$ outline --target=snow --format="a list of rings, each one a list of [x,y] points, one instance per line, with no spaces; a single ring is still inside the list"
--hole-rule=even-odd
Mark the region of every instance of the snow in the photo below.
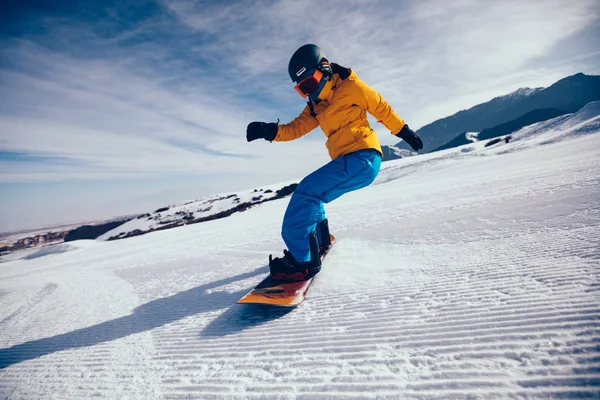
[[[527,97],[540,91],[544,89],[543,87],[540,87],[536,88],[520,88],[516,90],[508,95],[506,96],[518,96]]]
[[[549,144],[568,139],[573,136],[584,135],[596,133],[600,130],[600,101],[597,101],[589,103],[576,113],[564,115],[545,121],[539,122],[535,124],[522,128],[511,135],[515,140],[523,142],[518,148],[536,146],[542,144]]]
[[[97,240],[107,240],[117,238],[122,238],[126,235],[136,231],[145,233],[166,227],[191,223],[196,220],[208,218],[220,213],[229,211],[237,207],[245,208],[251,205],[259,204],[266,201],[278,199],[278,191],[295,182],[288,182],[272,185],[268,185],[259,189],[249,189],[234,193],[230,193],[207,196],[201,199],[164,207],[153,212],[144,214],[113,229],[100,236]]]
[[[512,92],[505,95],[495,97],[492,101],[496,100],[497,101],[502,101],[518,99],[522,99],[528,97],[541,91],[545,89],[544,87],[530,88],[526,87],[524,88],[520,88]],[[479,105],[474,108],[482,106]]]
[[[280,224],[289,198],[267,202],[229,217],[116,241],[78,241],[34,257],[4,262],[0,267],[0,399],[236,399],[336,399],[388,399],[600,398],[600,134],[598,105],[593,103],[577,113],[523,128],[509,141],[485,148],[485,141],[386,163],[374,185],[341,198],[326,207],[337,242],[303,304],[294,310],[239,305],[234,303],[265,276],[267,255],[281,253]]]
[[[32,259],[46,256],[51,254],[55,254],[62,253],[70,251],[77,249],[77,246],[71,245],[64,243],[59,243],[61,244],[56,244],[45,246],[38,250],[34,252],[23,257],[25,259]]]

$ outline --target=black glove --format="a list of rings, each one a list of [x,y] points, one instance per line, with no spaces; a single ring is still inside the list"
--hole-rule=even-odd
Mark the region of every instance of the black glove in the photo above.
[[[423,147],[423,143],[421,139],[406,123],[403,128],[395,135],[405,141],[411,146],[414,151],[420,151]]]
[[[269,141],[273,141],[277,135],[278,131],[278,123],[252,122],[247,127],[246,137],[248,142],[261,138]]]

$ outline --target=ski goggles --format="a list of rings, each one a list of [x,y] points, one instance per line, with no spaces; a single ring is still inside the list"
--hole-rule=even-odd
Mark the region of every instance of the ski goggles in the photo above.
[[[323,72],[317,69],[316,69],[310,75],[301,81],[295,86],[295,90],[304,98],[316,92],[322,85]]]

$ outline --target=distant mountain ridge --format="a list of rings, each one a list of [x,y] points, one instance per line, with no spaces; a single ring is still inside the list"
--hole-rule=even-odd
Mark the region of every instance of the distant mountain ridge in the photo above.
[[[209,195],[198,200],[189,201],[184,204],[175,204],[159,208],[153,212],[122,217],[96,223],[91,222],[66,231],[51,232],[33,237],[25,237],[14,240],[9,240],[4,244],[0,244],[0,256],[19,250],[51,244],[81,240],[118,240],[186,225],[199,223],[227,217],[235,213],[243,212],[263,203],[280,199],[292,195],[298,183],[290,183],[284,186],[280,184],[269,185],[259,189],[250,189],[233,193]]]
[[[545,108],[541,109],[537,109],[529,112],[514,120],[500,124],[492,128],[482,130],[478,136],[479,140],[489,139],[511,133],[521,128],[541,121],[545,121],[568,113],[554,108]]]
[[[591,101],[600,100],[600,76],[594,76],[578,73],[578,74],[564,78],[546,88],[522,88],[503,96],[496,97],[489,101],[459,112],[451,116],[440,119],[421,128],[416,132],[422,137],[424,144],[424,151],[428,152],[438,148],[448,143],[464,132],[480,132],[517,119],[537,109],[557,109],[569,114],[575,112]],[[402,142],[395,147],[407,148],[407,145]]]
[[[482,130],[482,131],[474,135],[471,133],[463,133],[444,145],[433,150],[433,151],[437,151],[460,146],[466,144],[473,142],[473,135],[476,140],[486,140],[509,134],[518,130],[524,127],[541,121],[545,121],[568,113],[556,109],[550,108],[548,109],[537,109],[527,113],[520,117],[514,120],[500,124],[492,128]]]

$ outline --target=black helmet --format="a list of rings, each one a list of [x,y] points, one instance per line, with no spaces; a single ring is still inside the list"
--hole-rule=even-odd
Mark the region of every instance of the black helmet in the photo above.
[[[322,49],[313,44],[306,44],[296,50],[289,61],[288,70],[289,75],[293,82],[298,83],[317,69],[321,70],[326,75],[331,75],[331,70],[328,61]]]

